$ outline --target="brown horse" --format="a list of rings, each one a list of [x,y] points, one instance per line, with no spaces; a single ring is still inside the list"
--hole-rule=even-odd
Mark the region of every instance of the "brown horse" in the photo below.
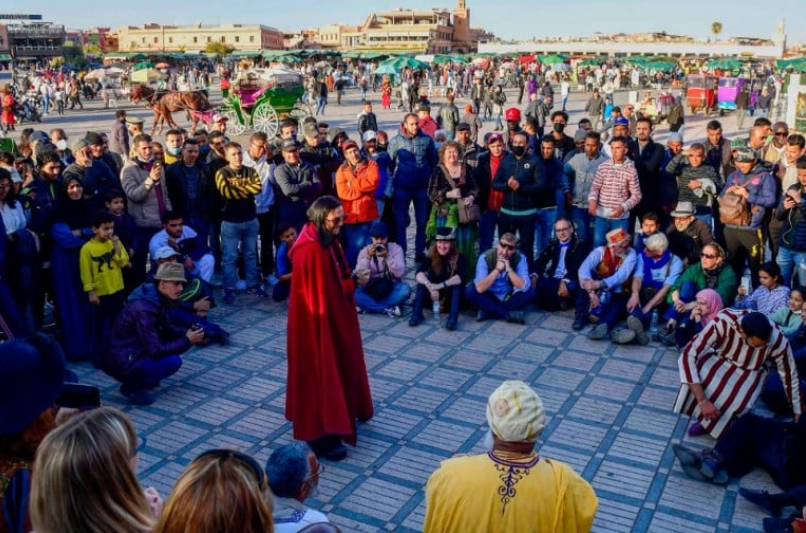
[[[175,92],[171,91],[161,92],[143,85],[136,85],[131,92],[131,99],[136,104],[144,99],[154,112],[154,122],[150,132],[153,136],[159,123],[159,135],[163,130],[163,125],[167,121],[169,128],[178,128],[172,117],[172,112],[183,110],[187,112],[188,116],[192,122],[191,132],[195,130],[199,121],[198,115],[190,111],[204,112],[212,108],[204,91]]]

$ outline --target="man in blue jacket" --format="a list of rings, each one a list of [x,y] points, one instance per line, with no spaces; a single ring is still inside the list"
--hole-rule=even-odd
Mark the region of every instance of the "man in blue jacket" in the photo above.
[[[388,152],[395,168],[393,178],[393,203],[395,216],[396,236],[395,242],[401,246],[405,254],[407,248],[406,233],[410,204],[414,202],[416,228],[415,245],[415,260],[420,262],[425,259],[426,238],[425,231],[430,206],[427,190],[430,175],[438,163],[438,159],[433,139],[419,130],[417,115],[410,113],[405,116],[399,134],[389,141]]]

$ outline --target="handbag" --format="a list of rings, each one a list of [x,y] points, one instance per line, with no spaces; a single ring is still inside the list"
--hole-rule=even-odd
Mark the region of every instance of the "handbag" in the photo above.
[[[749,225],[752,217],[751,207],[747,200],[742,196],[738,194],[730,192],[719,199],[719,210],[720,220],[724,225],[745,226]],[[745,187],[753,178],[744,182],[740,187]]]
[[[460,198],[456,200],[459,224],[468,224],[478,222],[481,217],[481,211],[479,206],[475,202],[469,205],[465,204],[466,203]],[[458,189],[450,175],[450,173],[444,165],[440,165],[448,183],[452,189]],[[463,179],[465,174],[465,167],[463,163],[462,168],[462,175],[460,179]]]
[[[388,297],[391,293],[394,287],[394,281],[391,279],[388,266],[384,262],[384,272],[379,276],[372,278],[364,285],[363,290],[364,294],[368,296],[373,300],[378,301]],[[376,266],[378,266],[378,260],[376,256],[374,259]]]

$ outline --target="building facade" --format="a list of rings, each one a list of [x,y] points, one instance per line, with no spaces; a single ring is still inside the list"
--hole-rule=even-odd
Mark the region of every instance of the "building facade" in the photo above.
[[[117,31],[119,52],[203,52],[210,43],[221,43],[235,50],[247,50],[276,49],[280,50],[284,48],[283,33],[272,27],[261,25],[248,25],[236,24],[209,26],[199,24],[192,26],[171,26],[156,24],[147,24],[141,27],[133,26],[120,27]]]
[[[10,55],[17,59],[45,59],[60,56],[66,40],[66,31],[64,26],[47,22],[41,22],[37,21],[5,25],[5,38]],[[1,44],[0,49],[5,48]]]

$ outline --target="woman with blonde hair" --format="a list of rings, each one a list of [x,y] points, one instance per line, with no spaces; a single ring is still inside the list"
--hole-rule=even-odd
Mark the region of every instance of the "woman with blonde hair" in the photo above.
[[[33,528],[37,533],[141,533],[153,530],[156,512],[151,508],[135,473],[137,458],[137,435],[133,425],[126,415],[114,408],[104,407],[75,416],[48,434],[39,447],[34,465],[30,509]]]
[[[215,449],[203,453],[190,464],[180,477],[166,503],[155,533],[273,533],[272,501],[264,469],[251,457],[235,450]]]

